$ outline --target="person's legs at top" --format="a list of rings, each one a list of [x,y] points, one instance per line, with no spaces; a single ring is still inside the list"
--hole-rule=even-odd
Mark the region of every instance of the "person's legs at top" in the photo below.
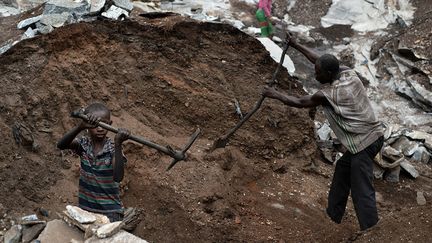
[[[353,155],[351,169],[351,193],[356,213],[360,226],[361,230],[365,230],[375,225],[378,221],[378,216],[376,204],[375,191],[373,185],[373,160],[378,152],[381,150],[383,143],[383,138],[381,137],[367,148],[357,154]]]
[[[344,154],[337,162],[332,182],[329,193],[328,200],[328,206],[326,211],[329,216],[333,221],[337,223],[341,223],[342,218],[345,212],[345,210],[350,191],[351,183],[350,177],[351,171],[351,158],[352,154],[349,152],[345,152]]]
[[[269,33],[268,30],[269,32],[268,26],[269,22],[267,21],[267,17],[265,15],[264,11],[262,9],[258,9],[256,12],[256,17],[259,23],[260,28],[261,32],[261,37],[268,37]]]

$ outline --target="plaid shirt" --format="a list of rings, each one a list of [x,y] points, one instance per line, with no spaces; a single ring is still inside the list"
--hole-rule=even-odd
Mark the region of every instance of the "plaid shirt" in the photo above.
[[[115,150],[111,138],[106,138],[102,151],[95,155],[93,152],[93,148],[91,140],[87,137],[82,137],[76,140],[80,147],[74,152],[80,156],[80,168],[79,191],[79,207],[85,210],[98,213],[102,213],[123,212],[123,206],[120,199],[119,184],[113,180],[113,161]]]

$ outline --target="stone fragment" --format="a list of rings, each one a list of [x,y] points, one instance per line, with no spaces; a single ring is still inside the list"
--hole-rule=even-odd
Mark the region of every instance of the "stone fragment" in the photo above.
[[[146,243],[148,242],[134,235],[123,230],[121,230],[121,231],[114,235],[108,238],[100,239],[96,237],[98,236],[94,236],[91,238],[86,240],[84,243],[111,243],[115,242],[128,243]]]
[[[375,163],[373,163],[373,173],[375,178],[378,179],[382,179],[384,174],[385,170]]]
[[[399,151],[390,146],[388,146],[383,149],[383,156],[388,159],[392,162],[396,161],[403,157],[402,153]]]
[[[423,192],[419,191],[417,191],[417,197],[416,195],[417,204],[421,206],[426,205],[426,200],[424,196]]]
[[[113,0],[114,5],[120,8],[130,11],[133,9],[133,4],[128,0]]]
[[[317,131],[318,136],[320,140],[329,140],[330,138],[331,129],[329,125],[326,123],[324,123]]]
[[[34,239],[40,234],[45,227],[47,225],[44,223],[40,223],[27,227],[26,226],[23,230],[22,242],[25,243],[31,242]]]
[[[403,169],[410,174],[413,178],[417,178],[419,175],[418,171],[415,168],[410,162],[405,159],[400,163],[401,168]]]
[[[43,34],[47,34],[53,31],[54,29],[55,28],[50,25],[46,25],[39,23],[36,24],[37,28],[36,30],[40,33]]]
[[[36,35],[36,33],[30,26],[25,32],[21,38],[21,40],[32,38]]]
[[[41,18],[40,23],[46,26],[51,26],[57,28],[62,26],[66,23],[70,16],[70,13],[66,12],[59,14],[53,14],[45,15]]]
[[[115,6],[111,6],[108,10],[108,11],[102,13],[102,17],[103,15],[104,17],[116,20],[120,18],[119,17],[123,15],[127,17],[129,16],[128,12],[125,10],[121,8],[119,8]]]
[[[66,207],[67,211],[72,218],[83,224],[92,223],[96,221],[96,217],[91,213],[80,208],[75,206],[67,205]]]
[[[28,215],[21,218],[21,221],[35,221],[39,220],[36,214],[31,214],[33,215]]]
[[[71,240],[76,240],[80,242],[84,241],[83,234],[82,232],[74,227],[71,227],[63,221],[58,219],[55,219],[55,220],[48,222],[45,228],[39,236],[37,240],[39,240],[44,243],[47,242],[71,242]]]
[[[37,16],[23,20],[18,23],[17,28],[20,29],[27,27],[37,22],[41,19],[43,15],[38,15],[40,16]]]
[[[21,241],[22,233],[22,226],[20,225],[14,225],[5,233],[4,238],[4,243],[18,243]]]
[[[409,157],[413,155],[418,148],[419,147],[418,143],[411,141],[409,145],[403,149],[403,153],[405,156],[409,156]]]
[[[106,0],[91,0],[90,3],[90,13],[95,13],[100,11],[104,6],[106,2]]]
[[[427,164],[429,162],[430,158],[430,154],[426,148],[422,146],[419,146],[417,150],[414,153],[411,159],[413,161],[419,162]]]
[[[122,226],[122,221],[118,221],[112,223],[106,224],[102,226],[96,230],[96,235],[97,237],[102,239],[103,238],[111,237],[113,235],[119,232]]]
[[[90,3],[89,5],[87,1],[78,2],[74,1],[56,0],[49,0],[45,5],[44,11],[43,14],[45,15],[67,13],[73,13],[77,15],[82,15],[88,13],[89,13],[90,7]]]

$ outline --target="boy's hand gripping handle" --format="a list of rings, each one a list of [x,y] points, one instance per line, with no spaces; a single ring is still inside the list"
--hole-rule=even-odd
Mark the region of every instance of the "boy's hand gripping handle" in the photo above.
[[[176,163],[187,158],[186,153],[187,151],[192,145],[195,142],[201,131],[199,128],[198,128],[191,137],[189,141],[186,145],[181,151],[175,150],[169,145],[165,146],[160,145],[147,140],[139,136],[131,135],[127,138],[144,145],[155,149],[168,155],[173,158],[172,162],[167,169],[167,171],[171,169]],[[118,133],[118,129],[110,125],[99,121],[97,125],[105,129],[114,133]],[[87,122],[89,118],[81,111],[75,111],[71,113],[71,117],[78,118],[82,119]]]

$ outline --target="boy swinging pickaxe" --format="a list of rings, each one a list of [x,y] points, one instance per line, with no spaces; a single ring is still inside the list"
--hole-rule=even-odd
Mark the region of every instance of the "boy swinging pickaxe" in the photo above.
[[[147,140],[139,136],[134,135],[130,134],[128,138],[134,141],[147,146],[155,149],[163,153],[164,153],[173,158],[172,162],[170,164],[166,170],[167,171],[169,170],[178,162],[186,159],[186,152],[192,145],[200,134],[200,129],[198,128],[193,134],[188,142],[181,151],[175,150],[169,145],[165,146],[160,145]],[[105,129],[114,133],[118,133],[118,129],[106,123],[100,121],[97,125]],[[84,120],[84,121],[88,121],[90,119],[81,111],[75,111],[71,113],[72,117],[76,118],[80,118]]]

